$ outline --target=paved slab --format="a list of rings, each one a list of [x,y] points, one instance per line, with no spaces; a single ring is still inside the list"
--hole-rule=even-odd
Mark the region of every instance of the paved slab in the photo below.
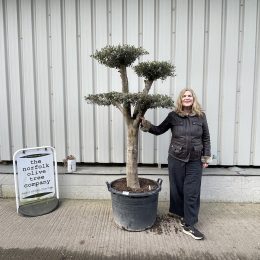
[[[182,233],[177,221],[167,216],[168,202],[159,202],[158,218],[154,227],[149,230],[141,232],[130,232],[124,231],[115,226],[112,217],[111,202],[104,200],[62,200],[59,209],[47,215],[36,217],[23,217],[17,214],[14,199],[0,199],[0,259],[38,259],[88,259],[119,260],[174,259],[196,259],[200,260],[207,259],[252,259],[256,260],[260,259],[260,204],[214,203],[201,203],[200,221],[197,226],[206,236],[205,241],[197,241]]]

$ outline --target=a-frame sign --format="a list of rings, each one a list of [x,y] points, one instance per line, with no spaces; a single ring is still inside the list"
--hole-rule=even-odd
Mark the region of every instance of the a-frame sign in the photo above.
[[[46,214],[54,210],[58,207],[59,203],[58,175],[57,168],[56,153],[54,148],[47,146],[42,147],[38,147],[18,150],[13,157],[13,164],[16,199],[17,212],[26,216],[38,216]]]

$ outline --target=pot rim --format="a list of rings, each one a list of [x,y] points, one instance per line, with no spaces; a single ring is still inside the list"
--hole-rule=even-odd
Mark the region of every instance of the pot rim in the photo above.
[[[160,178],[158,178],[156,182],[158,186],[157,187],[155,190],[146,192],[138,192],[138,193],[126,191],[119,191],[111,187],[112,183],[116,181],[117,180],[112,181],[111,183],[107,182],[106,183],[107,187],[109,192],[123,196],[132,197],[145,197],[153,195],[159,193],[161,191],[162,179]]]

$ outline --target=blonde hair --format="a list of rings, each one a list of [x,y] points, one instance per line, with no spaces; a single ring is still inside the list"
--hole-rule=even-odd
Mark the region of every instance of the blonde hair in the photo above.
[[[193,98],[192,110],[192,114],[194,114],[198,116],[202,116],[203,115],[203,111],[201,106],[200,103],[199,103],[195,93],[192,89],[188,88],[185,88],[181,90],[177,99],[176,104],[175,112],[181,115],[185,114],[184,113],[182,103],[182,98],[186,91],[188,91],[192,94]]]

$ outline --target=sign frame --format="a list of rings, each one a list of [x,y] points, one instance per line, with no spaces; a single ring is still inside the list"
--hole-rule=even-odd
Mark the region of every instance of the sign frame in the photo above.
[[[17,213],[30,216],[36,216],[46,214],[57,208],[59,203],[59,196],[58,175],[56,153],[55,149],[50,146],[42,146],[40,147],[24,148],[16,151],[13,156],[13,163],[14,179],[16,198],[16,203]],[[21,185],[22,179],[20,170],[23,169],[24,173],[23,179],[28,182],[29,180],[29,184]],[[27,158],[26,165],[22,165],[22,158]],[[47,192],[38,193],[41,189],[46,191]],[[51,181],[52,188],[47,186]],[[28,163],[29,159],[31,164],[28,168]],[[47,182],[46,177],[50,179]],[[42,201],[46,201],[46,203],[42,203]],[[26,192],[29,195],[25,196]]]

